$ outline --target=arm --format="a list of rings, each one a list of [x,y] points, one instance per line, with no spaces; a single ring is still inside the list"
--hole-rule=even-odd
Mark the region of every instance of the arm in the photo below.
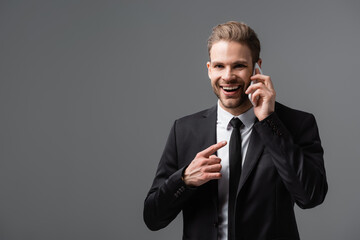
[[[145,200],[143,215],[144,220],[149,229],[156,230],[166,227],[178,214],[181,211],[182,205],[191,195],[192,189],[188,189],[182,179],[182,173],[184,169],[178,167],[177,151],[176,146],[176,132],[175,134],[176,121],[171,130],[163,153],[159,163],[154,181],[150,190]]]
[[[272,155],[274,164],[284,184],[298,206],[302,208],[311,208],[323,202],[328,189],[323,158],[323,150],[321,144],[317,126],[314,116],[306,113],[300,114],[298,111],[296,116],[286,116],[287,121],[286,124],[292,128],[287,129],[275,111],[275,98],[276,94],[271,80],[269,76],[263,75],[259,73],[251,77],[252,81],[257,80],[257,83],[249,87],[246,92],[247,94],[252,93],[252,99],[255,103],[254,110],[255,114],[260,121],[254,127],[259,134],[263,142]],[[296,114],[292,112],[287,115]],[[292,130],[291,134],[288,130]]]
[[[189,142],[188,139],[181,139],[180,143],[176,136],[177,128],[177,121],[172,128],[159,164],[153,184],[145,200],[143,216],[145,222],[149,229],[153,230],[157,230],[167,226],[177,215],[188,202],[191,197],[196,191],[196,187],[200,186],[213,179],[218,179],[221,177],[220,170],[221,170],[220,159],[213,155],[218,149],[226,145],[226,142],[217,143],[198,153],[188,166],[183,159],[178,159],[177,144],[184,144],[184,142]],[[194,138],[189,140],[194,141]]]
[[[311,114],[300,115],[304,118],[298,121],[302,123],[290,134],[275,112],[262,121],[258,122],[255,127],[265,145],[269,150],[273,158],[274,164],[285,186],[299,207],[304,208],[310,208],[322,203],[327,192],[327,184],[323,158],[323,150],[321,144],[317,126],[315,119]]]

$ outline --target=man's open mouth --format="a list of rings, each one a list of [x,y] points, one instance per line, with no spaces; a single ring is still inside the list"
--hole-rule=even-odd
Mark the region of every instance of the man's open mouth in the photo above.
[[[239,89],[240,87],[241,86],[237,86],[227,87],[223,86],[221,87],[224,91],[229,92],[233,92]]]

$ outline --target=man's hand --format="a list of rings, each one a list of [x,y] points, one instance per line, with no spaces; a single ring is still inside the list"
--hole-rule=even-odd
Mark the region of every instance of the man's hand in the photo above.
[[[184,178],[183,176],[184,181],[187,186],[200,186],[205,183],[211,180],[216,179],[220,179],[221,175],[220,171],[222,166],[220,165],[221,159],[214,155],[213,154],[219,149],[225,146],[227,143],[226,141],[222,141],[209,147],[203,151],[199,152],[190,164],[186,169],[184,173]]]
[[[247,94],[252,93],[251,99],[254,104],[254,112],[257,118],[261,121],[267,117],[274,112],[276,92],[275,91],[270,77],[265,75],[260,74],[258,69],[256,69],[256,74],[251,77],[251,81],[257,81],[257,82],[249,86],[245,93]]]

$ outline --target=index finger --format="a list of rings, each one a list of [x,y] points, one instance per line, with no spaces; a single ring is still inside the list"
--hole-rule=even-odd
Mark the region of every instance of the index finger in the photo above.
[[[263,84],[269,88],[273,88],[273,84],[271,79],[270,76],[265,75],[261,74],[257,74],[250,77],[251,82],[252,81],[256,81],[257,83],[262,82]]]
[[[227,143],[226,141],[222,141],[218,143],[217,143],[213,145],[212,145],[204,150],[200,152],[199,151],[199,155],[206,157],[208,157],[214,153],[219,149],[225,146]]]

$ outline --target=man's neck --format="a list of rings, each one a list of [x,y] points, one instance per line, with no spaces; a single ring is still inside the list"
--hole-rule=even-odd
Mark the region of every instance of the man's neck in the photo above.
[[[251,108],[252,108],[252,105],[250,101],[246,101],[245,103],[238,107],[234,108],[227,108],[222,105],[221,100],[218,105],[224,110],[228,112],[234,116],[238,116],[246,112]]]

